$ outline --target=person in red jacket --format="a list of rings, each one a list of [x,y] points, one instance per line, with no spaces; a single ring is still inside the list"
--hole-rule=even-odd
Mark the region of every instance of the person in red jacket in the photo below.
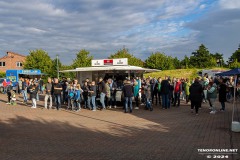
[[[175,84],[174,87],[174,102],[173,106],[176,106],[176,103],[178,103],[177,106],[181,105],[180,104],[180,95],[182,92],[182,84],[180,80],[181,79],[177,79]]]
[[[7,84],[8,86],[6,79],[4,79],[3,84],[4,90],[4,94],[6,94]]]

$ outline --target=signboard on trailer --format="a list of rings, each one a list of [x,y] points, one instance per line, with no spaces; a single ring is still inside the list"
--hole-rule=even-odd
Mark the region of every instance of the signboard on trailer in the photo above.
[[[92,60],[92,64],[93,68],[95,66],[127,66],[128,64],[128,58],[122,58],[120,59],[106,59]]]

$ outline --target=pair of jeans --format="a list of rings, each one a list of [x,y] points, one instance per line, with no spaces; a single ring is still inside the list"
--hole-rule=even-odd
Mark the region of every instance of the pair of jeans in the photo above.
[[[212,106],[210,107],[212,107],[212,111],[216,111],[215,103],[216,99],[217,98],[209,98],[209,100]]]
[[[146,108],[150,110],[152,110],[152,107],[150,99],[146,98]]]
[[[116,104],[116,93],[112,93],[111,95],[110,102],[110,106],[115,106]]]
[[[36,100],[35,98],[32,98],[32,107],[35,108],[37,107]]]
[[[45,103],[45,108],[47,108],[47,104],[49,98],[50,101],[49,108],[52,108],[52,95],[46,94],[44,99]]]
[[[180,104],[180,92],[176,92],[178,93],[174,93],[174,104],[172,105],[176,106],[176,103],[178,103],[177,106],[181,105]]]
[[[96,102],[96,96],[91,96],[92,109],[95,110],[96,110],[96,105],[95,100]]]
[[[225,110],[225,102],[221,102],[222,110]]]
[[[132,112],[132,97],[127,97],[123,98],[125,99],[125,112],[129,111],[128,110],[128,106],[130,108],[130,112]]]
[[[75,101],[74,99],[74,106],[76,110],[80,110],[81,108],[81,103],[80,105],[81,100],[80,99],[76,99]],[[72,109],[73,109],[73,108],[72,107]]]
[[[106,108],[105,103],[105,98],[106,94],[105,93],[101,93],[100,96],[100,101],[102,105],[102,108],[106,109],[104,108]]]
[[[162,108],[165,108],[166,109],[170,107],[170,106],[169,102],[170,104],[169,99],[169,94],[161,94],[162,98]]]
[[[27,102],[28,98],[27,97],[27,90],[22,90],[22,94],[23,96],[24,102]]]
[[[160,105],[161,103],[161,92],[159,90],[158,93],[157,92],[158,95],[158,99]]]
[[[55,98],[55,101],[57,109],[58,111],[61,107],[61,94],[54,94]]]

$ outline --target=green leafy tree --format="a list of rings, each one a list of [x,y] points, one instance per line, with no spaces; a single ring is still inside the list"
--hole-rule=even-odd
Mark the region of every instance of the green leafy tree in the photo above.
[[[213,54],[210,55],[215,59],[217,64],[218,64],[219,67],[224,66],[224,61],[223,54],[217,53]]]
[[[230,58],[230,59],[235,60],[236,58],[237,62],[240,62],[240,43],[239,46],[238,50],[235,51]]]
[[[236,58],[230,65],[231,70],[232,69],[236,68],[240,68],[240,62],[236,61],[238,60]]]
[[[190,57],[190,65],[194,66],[192,67],[201,68],[205,68],[212,67],[216,66],[216,60],[211,55],[207,48],[202,44],[201,44],[198,49],[197,51],[192,53],[193,56]]]
[[[120,50],[116,52],[118,53],[113,54],[108,57],[109,59],[124,58],[128,58],[128,64],[130,65],[143,67],[144,65],[144,63],[141,59],[137,58],[129,53],[128,49],[123,48],[123,49]]]
[[[171,60],[173,60],[173,64],[176,70],[177,69],[181,69],[182,68],[181,63],[181,61],[176,57]]]
[[[174,63],[174,61],[172,57],[168,56],[165,55],[165,54],[158,52],[154,53],[153,53],[146,59],[145,63],[146,67],[155,69],[159,69],[164,70],[173,69],[175,68]]]
[[[190,63],[190,61],[189,56],[188,58],[185,54],[183,61],[182,59],[181,64],[182,68],[189,69],[187,68],[191,68]]]
[[[0,72],[0,78],[5,78],[6,77],[6,73],[4,72]]]
[[[30,50],[30,52],[28,56],[27,55],[26,60],[24,64],[23,63],[23,68],[26,69],[40,69],[42,73],[49,74],[53,73],[52,72],[52,65],[53,67],[52,61],[50,57],[47,52],[41,49],[36,49],[38,50]]]
[[[87,67],[91,66],[91,60],[94,58],[91,56],[89,56],[90,52],[84,49],[80,50],[76,55],[76,59],[73,60],[73,62],[72,67],[74,68],[83,67]]]

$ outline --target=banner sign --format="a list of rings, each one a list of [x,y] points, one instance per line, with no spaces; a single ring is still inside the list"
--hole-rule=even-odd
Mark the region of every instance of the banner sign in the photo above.
[[[113,66],[111,65],[117,66],[121,66],[128,65],[128,58],[123,58],[119,59],[106,59],[92,60],[92,66]]]

